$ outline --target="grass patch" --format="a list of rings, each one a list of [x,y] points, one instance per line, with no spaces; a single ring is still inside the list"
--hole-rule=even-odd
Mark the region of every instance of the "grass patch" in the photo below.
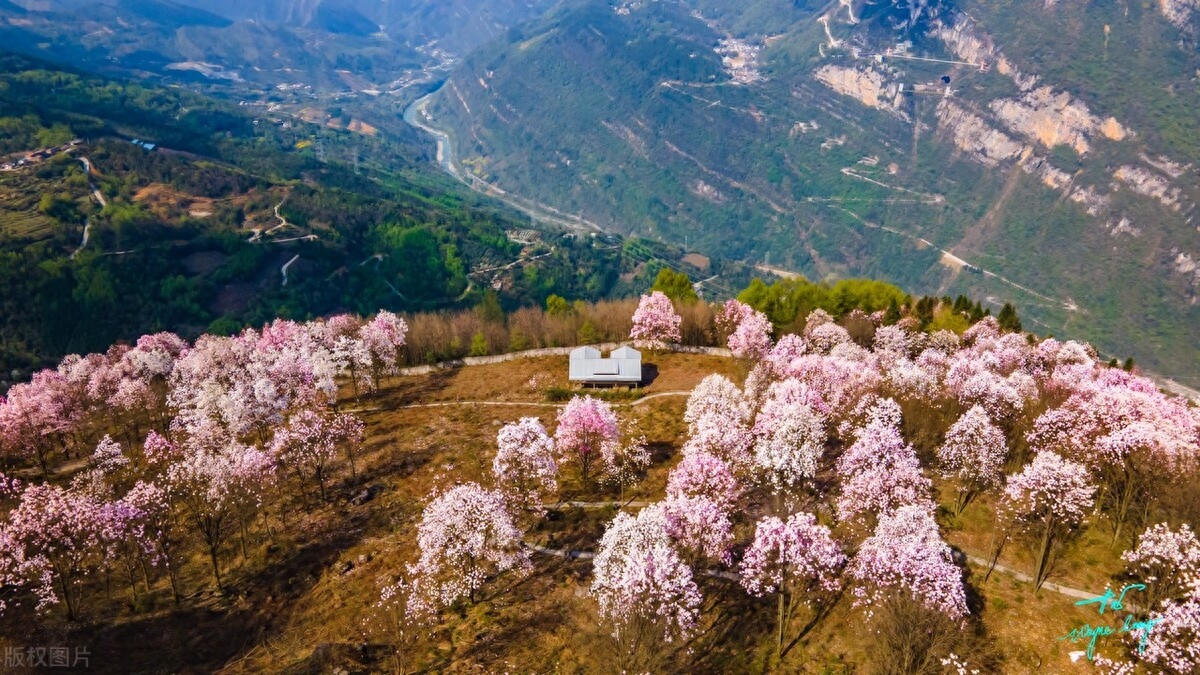
[[[643,388],[623,389],[596,389],[574,388],[551,387],[546,389],[545,394],[546,400],[550,402],[565,402],[578,395],[585,395],[609,402],[622,402],[633,401],[641,398],[647,393]]]

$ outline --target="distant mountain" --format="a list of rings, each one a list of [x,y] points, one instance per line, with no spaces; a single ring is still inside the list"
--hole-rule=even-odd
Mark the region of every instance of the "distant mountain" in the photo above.
[[[30,55],[108,73],[141,76],[148,74],[199,78],[218,83],[273,87],[299,83],[321,91],[380,89],[496,37],[507,28],[536,16],[554,4],[549,0],[253,0],[0,0],[0,43]]]
[[[333,8],[321,14],[326,29],[337,28],[339,32],[279,23],[235,20],[197,7],[164,0],[110,0],[80,3],[63,0],[36,2],[21,0],[25,8],[0,6],[0,42],[9,49],[95,71],[129,76],[161,75],[179,79],[191,78],[257,87],[299,82],[324,90],[346,89],[348,85],[338,71],[353,69],[360,82],[388,83],[429,60],[414,50],[373,33],[378,30],[352,15],[340,14]]]
[[[813,278],[875,275],[923,293],[969,295],[1016,303],[1035,330],[1091,340],[1105,350],[1189,381],[1200,380],[1200,234],[1196,205],[1200,203],[1200,54],[1196,47],[1200,15],[1191,1],[1173,0],[1148,5],[981,0],[899,3],[681,0],[677,2],[582,1],[508,33],[504,42],[485,47],[464,61],[429,108],[434,124],[452,131],[463,166],[480,180],[622,231],[799,271]]]
[[[241,0],[179,0],[235,20],[249,19],[303,26],[336,32],[344,32],[349,28],[360,32],[368,24],[384,32],[394,40],[414,46],[436,42],[443,48],[456,53],[464,53],[498,35],[505,29],[536,17],[554,5],[557,0],[259,0],[252,2]]]

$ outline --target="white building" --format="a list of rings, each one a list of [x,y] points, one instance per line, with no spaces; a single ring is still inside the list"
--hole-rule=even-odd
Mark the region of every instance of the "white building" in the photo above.
[[[607,358],[602,357],[601,352],[595,348],[585,346],[573,350],[569,357],[569,381],[590,384],[623,384],[636,385],[642,383],[641,353],[628,346],[621,347],[611,352]]]

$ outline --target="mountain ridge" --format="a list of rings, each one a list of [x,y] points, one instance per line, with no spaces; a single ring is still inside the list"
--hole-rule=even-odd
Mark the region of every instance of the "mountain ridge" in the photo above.
[[[464,164],[500,186],[622,230],[679,242],[686,234],[695,248],[781,264],[815,278],[856,274],[878,275],[921,292],[971,294],[1019,303],[1042,331],[1088,338],[1111,352],[1133,352],[1141,362],[1198,381],[1200,356],[1190,336],[1200,327],[1195,222],[1197,148],[1189,102],[1200,106],[1191,24],[1175,22],[1158,8],[1122,11],[975,0],[961,6],[925,7],[916,32],[897,33],[895,26],[913,21],[907,7],[758,2],[719,11],[717,2],[582,4],[546,18],[466,59],[430,108],[440,126],[453,132]],[[670,45],[665,49],[720,68],[693,78],[637,55],[629,44],[612,54],[590,46],[631,34]],[[607,96],[603,104],[572,106],[562,82],[577,82],[582,98]],[[699,40],[685,24],[704,21],[713,34]],[[1115,35],[1136,37],[1118,51]],[[1104,25],[1109,26],[1110,52],[1104,53]],[[536,111],[555,110],[549,122]],[[1056,31],[1061,46],[1047,47]]]

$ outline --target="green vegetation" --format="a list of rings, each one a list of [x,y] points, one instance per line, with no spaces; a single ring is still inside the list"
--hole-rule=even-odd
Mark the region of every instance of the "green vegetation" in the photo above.
[[[693,287],[692,280],[684,273],[675,271],[668,268],[663,268],[659,272],[650,290],[655,291],[660,291],[673,300],[687,303],[694,302],[699,299]]]
[[[910,297],[899,288],[884,282],[866,279],[847,279],[832,285],[811,282],[803,278],[781,280],[769,285],[756,277],[749,286],[739,294],[738,299],[766,314],[776,328],[785,332],[799,332],[807,315],[816,309],[821,309],[835,316],[841,316],[853,309],[859,309],[869,313],[907,305]]]
[[[831,91],[812,76],[819,66],[868,67],[845,50],[831,50],[816,16],[825,6],[761,0],[736,4],[696,0],[710,26],[679,6],[651,2],[623,16],[601,2],[582,2],[508,34],[508,41],[471,54],[430,106],[436,122],[451,132],[465,165],[503,188],[639,237],[686,243],[697,252],[778,266],[819,281],[871,276],[919,293],[987,298],[993,314],[1008,303],[1021,308],[1025,327],[1092,341],[1104,352],[1134,354],[1145,367],[1193,382],[1200,374],[1200,355],[1193,336],[1200,329],[1196,277],[1177,271],[1178,254],[1200,252],[1200,236],[1185,214],[1124,189],[1112,189],[1114,168],[1164,156],[1181,165],[1200,163],[1193,111],[1198,105],[1196,39],[1170,26],[1156,5],[1132,8],[974,0],[960,5],[1024,73],[1085,103],[1100,117],[1113,116],[1139,135],[1119,145],[1097,135],[1089,152],[1034,146],[1037,153],[1080,182],[1112,193],[1111,204],[1096,215],[1010,163],[988,170],[955,148],[937,119],[939,96],[905,95],[892,115]],[[1010,79],[992,69],[897,59],[873,66],[910,85],[951,77],[954,101],[986,113],[991,100],[1022,95]],[[761,46],[761,82],[735,85],[712,49],[725,32]],[[899,40],[886,6],[868,6],[855,27],[837,19],[832,28],[840,40],[883,50]],[[953,60],[942,42],[915,32],[913,54]],[[1190,177],[1175,181],[1188,204],[1200,198]],[[1113,233],[1123,217],[1141,234]],[[974,266],[961,268],[941,253],[944,249]]]
[[[12,55],[0,57],[0,126],[12,132],[3,138],[5,152],[25,152],[79,136],[88,141],[66,153],[0,175],[0,320],[0,372],[31,369],[68,353],[100,350],[107,344],[157,330],[231,332],[278,317],[302,319],[344,310],[367,314],[384,307],[399,311],[467,307],[487,298],[494,310],[543,303],[553,293],[586,300],[645,291],[665,261],[678,261],[682,252],[654,242],[633,246],[630,258],[620,240],[532,230],[526,219],[420,168],[411,151],[391,141],[266,118],[256,124],[234,107],[188,93],[85,76]],[[295,147],[304,139],[321,141],[328,161]],[[124,139],[150,139],[160,147],[151,153]],[[507,232],[534,232],[534,239],[511,240]],[[357,170],[336,160],[344,156],[359,159]],[[282,285],[281,267],[298,257]],[[90,223],[88,245],[80,249],[85,225]],[[88,176],[80,159],[87,157],[95,171]],[[102,208],[92,194],[94,186],[108,204]]]

